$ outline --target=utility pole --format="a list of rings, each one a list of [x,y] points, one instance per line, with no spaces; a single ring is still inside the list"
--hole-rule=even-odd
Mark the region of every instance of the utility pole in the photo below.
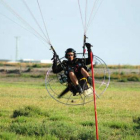
[[[15,37],[16,41],[16,53],[15,60],[18,61],[18,41],[20,37],[18,36]]]

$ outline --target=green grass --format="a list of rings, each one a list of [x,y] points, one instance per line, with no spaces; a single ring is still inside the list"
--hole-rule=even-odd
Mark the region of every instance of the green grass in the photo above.
[[[111,69],[140,69],[140,65],[108,65],[108,68]]]
[[[110,77],[112,81],[113,79],[114,81],[114,79],[120,82],[125,82],[130,81],[139,82],[140,80],[140,74],[134,73],[128,73],[120,72],[122,73],[115,72],[113,73],[112,73]]]
[[[45,140],[61,140],[59,139],[76,140],[80,139],[83,140],[95,140],[95,133],[94,103],[92,102],[84,106],[67,106],[59,103],[54,100],[48,95],[46,90],[44,86],[44,79],[37,77],[35,81],[34,78],[16,77],[6,77],[0,79],[0,139],[5,140]],[[101,140],[136,140],[140,139],[140,86],[139,82],[123,82],[123,83],[113,81],[110,85],[106,92],[96,101],[97,107],[98,122],[99,138]]]
[[[110,76],[110,78],[112,81],[125,82],[133,81],[136,82],[140,82],[140,75],[136,73],[126,74],[128,73],[120,72],[122,73],[114,72],[116,73],[112,73]],[[27,73],[29,74],[22,73],[20,74],[9,74],[0,77],[10,77],[25,78],[32,78],[36,79],[40,78],[41,79],[45,79],[45,74],[33,74]],[[104,79],[104,74],[96,74],[95,77],[95,79],[102,79],[100,80]],[[50,75],[51,78],[56,77],[56,75]],[[107,75],[105,78],[108,79]]]

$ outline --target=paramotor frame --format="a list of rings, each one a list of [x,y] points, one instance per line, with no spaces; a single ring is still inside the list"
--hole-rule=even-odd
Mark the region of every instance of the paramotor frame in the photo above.
[[[89,88],[83,92],[83,93],[77,96],[73,96],[73,93],[70,91],[67,92],[62,98],[58,98],[58,97],[61,93],[66,87],[68,84],[67,80],[64,80],[62,82],[62,77],[65,79],[66,79],[66,74],[65,76],[64,71],[58,72],[60,73],[54,74],[52,71],[52,67],[50,67],[47,72],[46,75],[45,83],[48,94],[54,99],[58,102],[67,105],[83,105],[88,103],[92,101],[93,101],[93,91],[92,86],[88,85]],[[106,64],[102,59],[95,55],[93,55],[94,76],[95,84],[95,89],[96,89],[95,93],[97,98],[99,98],[105,91],[109,85],[110,79],[110,75],[109,70]],[[91,65],[87,65],[88,71],[91,76]],[[78,58],[82,57],[82,53],[77,53]],[[62,61],[66,58],[64,57],[63,56],[60,60]],[[85,54],[85,57],[87,57],[87,54]]]

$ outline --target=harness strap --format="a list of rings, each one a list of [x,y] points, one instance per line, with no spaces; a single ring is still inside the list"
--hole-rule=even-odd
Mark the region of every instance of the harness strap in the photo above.
[[[80,81],[82,80],[86,80],[87,83],[87,78],[81,78]]]

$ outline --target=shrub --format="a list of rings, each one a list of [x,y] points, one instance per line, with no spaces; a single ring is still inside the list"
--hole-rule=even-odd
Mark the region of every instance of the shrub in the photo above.
[[[40,68],[43,67],[39,64],[35,64],[31,67],[36,68]]]
[[[139,77],[137,76],[131,76],[133,77],[128,77],[128,81],[140,81]]]
[[[23,71],[26,72],[31,72],[32,68],[30,67],[28,67],[27,70]]]
[[[140,117],[135,117],[134,119],[133,117],[133,122],[137,124],[138,125],[133,128],[135,129],[139,129],[140,131]]]
[[[95,136],[92,134],[94,133],[93,129],[89,130],[90,129],[84,129],[82,130],[81,130],[78,136],[78,138],[80,138],[82,140],[95,140]]]
[[[110,122],[104,125],[106,125],[107,126],[114,129],[125,129],[129,128],[129,124],[125,123],[117,122]]]
[[[48,112],[42,112],[40,109],[40,108],[33,106],[27,106],[23,108],[18,109],[20,110],[15,110],[13,113],[12,117],[15,118],[21,116],[26,116],[30,117],[40,115],[48,116],[50,115],[46,113]]]
[[[133,117],[133,122],[139,124],[140,126],[140,117],[135,117],[134,119]]]
[[[122,78],[117,81],[119,82],[127,82],[128,81],[127,78]]]
[[[121,72],[120,75],[125,75],[125,72]]]
[[[87,121],[80,123],[84,126],[93,126],[95,124],[91,121]]]

